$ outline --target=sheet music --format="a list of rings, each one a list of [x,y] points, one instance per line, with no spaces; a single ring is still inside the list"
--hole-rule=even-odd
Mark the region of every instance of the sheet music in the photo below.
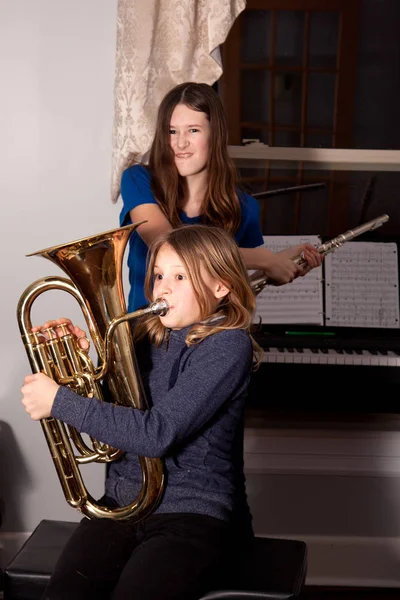
[[[262,323],[279,324],[310,324],[323,325],[322,267],[311,270],[305,277],[298,277],[293,282],[280,286],[268,285],[258,294],[254,322],[259,322],[261,317]],[[317,246],[321,244],[320,236],[263,236],[264,246],[273,251],[277,252],[291,246],[307,243]]]
[[[326,299],[326,324],[335,326],[395,328],[399,328],[399,293],[397,245],[393,243],[377,242],[346,242],[343,246],[325,257]]]

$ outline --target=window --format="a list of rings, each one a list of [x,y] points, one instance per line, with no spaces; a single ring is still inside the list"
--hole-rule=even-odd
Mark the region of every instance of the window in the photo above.
[[[332,149],[373,148],[399,149],[400,139],[398,105],[400,86],[397,68],[400,44],[393,22],[400,16],[400,3],[382,12],[375,3],[353,0],[274,0],[248,0],[246,8],[237,20],[223,48],[224,73],[217,85],[228,116],[230,144],[234,147],[240,146],[244,140],[255,139],[271,149],[298,148]],[[354,204],[360,196],[360,187],[366,189],[371,174],[336,169],[324,170],[311,168],[300,160],[277,166],[270,160],[261,160],[239,167],[242,186],[251,193],[323,182],[325,187],[307,191],[260,198],[264,231],[273,234],[303,233],[311,221],[321,234],[334,235],[351,226]],[[381,185],[382,193],[392,196],[392,216],[400,231],[396,187],[400,183],[399,174],[380,173],[374,194]],[[378,71],[393,73],[391,84]],[[390,96],[384,91],[391,89]]]

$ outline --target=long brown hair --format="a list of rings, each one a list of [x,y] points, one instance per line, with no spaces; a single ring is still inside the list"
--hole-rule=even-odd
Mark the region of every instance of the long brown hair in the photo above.
[[[228,134],[226,116],[220,98],[211,86],[203,83],[186,82],[176,86],[166,94],[159,107],[157,119],[155,136],[150,150],[148,166],[152,176],[152,191],[160,207],[174,228],[181,224],[180,214],[184,195],[183,179],[179,174],[175,164],[174,153],[170,144],[170,123],[173,111],[178,104],[183,104],[193,110],[205,113],[209,121],[211,134],[207,167],[208,175],[208,182],[202,208],[203,223],[222,227],[234,235],[240,227],[241,217],[240,203],[237,193],[237,176],[234,164],[228,153]]]
[[[186,225],[170,231],[159,238],[151,245],[145,282],[145,293],[149,302],[153,300],[154,267],[158,252],[167,243],[179,256],[191,281],[201,314],[201,320],[190,328],[186,336],[186,342],[188,346],[199,342],[208,336],[227,329],[244,329],[250,333],[256,302],[247,271],[238,247],[232,236],[220,228],[214,226],[198,225]],[[158,316],[147,315],[138,320],[135,330],[135,339],[139,340],[147,334],[151,342],[158,346],[163,342],[165,329]],[[201,275],[201,265],[212,278],[222,282],[230,291],[221,301],[216,311],[212,313],[206,286]],[[252,338],[256,362],[261,349]]]

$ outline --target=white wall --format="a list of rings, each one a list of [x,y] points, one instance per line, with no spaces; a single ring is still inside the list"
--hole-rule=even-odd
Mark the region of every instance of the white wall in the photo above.
[[[117,227],[120,204],[113,205],[110,199],[113,99],[117,0],[69,0],[65,3],[48,0],[2,0],[0,12],[0,154],[1,250],[0,273],[1,288],[0,389],[0,496],[3,506],[2,531],[31,531],[43,518],[78,520],[79,514],[66,503],[39,423],[31,421],[21,405],[20,389],[24,377],[30,370],[17,325],[16,308],[19,296],[28,284],[45,275],[64,273],[48,261],[39,257],[24,257],[30,252]],[[38,299],[32,314],[33,322],[70,315],[83,326],[85,322],[75,301],[60,292],[52,292]],[[104,474],[102,466],[89,467],[88,485],[93,493],[101,492]]]

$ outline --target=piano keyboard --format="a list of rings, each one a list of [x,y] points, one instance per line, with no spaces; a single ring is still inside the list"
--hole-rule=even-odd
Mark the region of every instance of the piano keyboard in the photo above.
[[[400,389],[400,330],[368,330],[348,328],[303,329],[300,325],[294,334],[286,334],[286,327],[270,327],[255,331],[255,339],[263,350],[262,363],[254,372],[250,382],[247,406],[248,414],[262,414],[266,411],[270,418],[277,414],[280,420],[297,411],[308,415],[315,412],[315,401],[319,399],[318,410],[323,414],[357,412],[358,399],[362,398],[362,413],[400,413],[399,393]],[[271,392],[271,382],[285,390],[285,394]]]
[[[400,367],[400,354],[392,351],[342,350],[336,349],[280,348],[271,347],[267,348],[264,347],[264,353],[262,358],[262,362],[267,363],[286,363],[309,364],[354,365],[386,367]]]

